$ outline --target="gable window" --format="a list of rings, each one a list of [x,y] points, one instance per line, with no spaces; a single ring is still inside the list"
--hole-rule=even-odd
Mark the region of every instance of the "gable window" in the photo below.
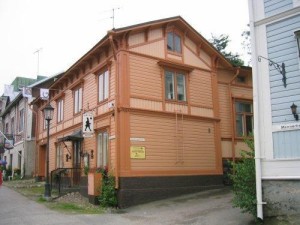
[[[236,134],[238,137],[249,136],[253,131],[253,108],[252,103],[248,102],[236,101],[235,103],[236,123]]]
[[[23,131],[24,129],[24,109],[21,109],[19,112],[19,132]]]
[[[181,37],[177,34],[174,32],[168,32],[167,37],[167,48],[170,52],[171,51],[178,53],[181,53]]]
[[[62,121],[63,121],[63,118],[64,114],[63,116],[64,112],[63,114],[64,110],[63,99],[61,99],[57,101],[57,121],[58,123]]]
[[[244,76],[237,76],[236,81],[237,79],[237,83],[245,84],[246,82],[246,77]]]
[[[102,100],[108,99],[109,91],[109,74],[107,70],[106,71],[102,73],[99,75],[98,84],[98,90],[99,94],[98,99],[99,97],[99,102],[104,101]]]
[[[97,167],[105,167],[109,165],[107,165],[108,159],[108,133],[107,131],[103,131],[98,134],[97,141]]]
[[[186,88],[185,75],[181,73],[170,71],[165,71],[165,96],[166,100],[173,100],[182,101],[186,101]]]
[[[82,89],[81,87],[77,89],[74,92],[74,112],[75,114],[80,112],[82,109]]]

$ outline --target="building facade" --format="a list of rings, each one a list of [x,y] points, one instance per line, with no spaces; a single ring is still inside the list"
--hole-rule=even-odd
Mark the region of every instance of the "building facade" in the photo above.
[[[300,124],[298,120],[297,104],[299,107],[300,101],[300,94],[299,90],[300,84],[299,60],[300,4],[300,0],[285,0],[277,1],[273,0],[255,1],[249,1],[251,35],[252,43],[253,82],[255,118],[255,139],[257,187],[258,217],[263,218],[263,212],[266,216],[285,215],[299,212],[300,199],[298,194],[300,189],[300,153],[299,144]]]
[[[39,166],[37,172],[41,176],[45,176],[47,132],[42,111],[49,102],[55,109],[53,118],[50,125],[50,174],[59,174],[64,173],[72,179],[72,183],[80,183],[82,192],[86,192],[91,199],[97,195],[92,186],[95,182],[92,177],[98,167],[107,167],[110,173],[115,176],[119,207],[125,207],[156,199],[164,198],[180,194],[220,187],[223,183],[222,158],[239,158],[241,149],[246,148],[241,137],[252,131],[252,83],[251,68],[234,68],[218,51],[181,17],[175,17],[117,29],[113,29],[88,52],[67,70],[64,75],[50,86],[50,101],[35,100],[39,115],[37,146]],[[86,166],[89,171],[88,177],[83,170]]]

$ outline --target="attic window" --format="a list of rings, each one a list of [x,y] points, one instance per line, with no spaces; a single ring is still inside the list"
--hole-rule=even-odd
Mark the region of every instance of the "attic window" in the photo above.
[[[168,32],[167,39],[167,48],[169,51],[173,51],[174,52],[182,54],[181,53],[181,37],[179,35],[172,31],[173,32]]]

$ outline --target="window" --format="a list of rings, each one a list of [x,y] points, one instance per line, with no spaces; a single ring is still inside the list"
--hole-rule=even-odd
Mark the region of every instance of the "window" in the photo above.
[[[21,168],[22,156],[22,151],[18,151],[18,170],[19,168],[21,171],[22,166]]]
[[[57,144],[56,151],[56,168],[63,168],[63,149],[60,144]]]
[[[236,81],[237,79],[237,83],[241,83],[245,84],[246,82],[246,77],[244,76],[237,76]]]
[[[186,101],[186,92],[185,75],[181,73],[178,73],[169,71],[165,71],[165,97],[168,101],[169,100]]]
[[[57,121],[58,123],[62,121],[63,121],[63,115],[64,117],[63,112],[64,112],[63,99],[59,100],[57,102]]]
[[[249,136],[249,134],[253,132],[253,110],[252,103],[246,102],[235,102],[236,120],[236,135],[239,137],[245,136]]]
[[[21,109],[19,112],[19,132],[23,131],[24,129],[24,109]]]
[[[97,167],[105,167],[107,166],[108,158],[108,135],[107,131],[103,131],[105,132],[101,132],[98,134],[97,147]]]
[[[82,89],[81,87],[77,89],[74,92],[74,112],[75,114],[80,112],[82,109]]]
[[[177,34],[174,32],[168,32],[167,37],[167,48],[170,52],[171,51],[178,53],[181,53],[181,37]]]
[[[108,99],[109,91],[109,75],[108,71],[106,71],[104,72],[99,75],[98,86],[99,90],[98,88],[99,94],[99,102],[104,101],[102,100]]]
[[[7,122],[5,125],[5,134],[8,134],[9,132],[9,124]]]
[[[300,30],[298,30],[294,32],[297,43],[298,51],[298,55],[300,59]]]

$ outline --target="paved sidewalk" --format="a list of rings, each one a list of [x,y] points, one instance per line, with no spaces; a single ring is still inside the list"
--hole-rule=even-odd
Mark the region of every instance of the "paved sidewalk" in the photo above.
[[[1,206],[0,215],[0,225],[88,225],[98,224],[115,225],[122,224],[122,225],[163,224],[185,224],[190,225],[194,224],[205,225],[247,225],[254,224],[251,216],[246,214],[241,214],[239,210],[231,207],[231,202],[232,195],[229,189],[222,189],[192,194],[133,207],[128,209],[120,210],[115,214],[109,213],[98,215],[74,215],[64,214],[50,210],[43,205],[35,202],[4,186],[0,186],[0,202]]]

